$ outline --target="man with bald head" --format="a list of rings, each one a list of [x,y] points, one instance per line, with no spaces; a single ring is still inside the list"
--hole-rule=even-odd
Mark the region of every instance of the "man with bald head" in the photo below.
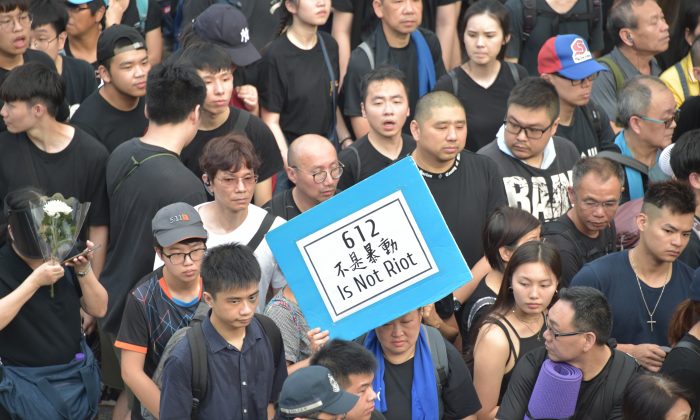
[[[333,144],[327,139],[319,135],[313,134],[307,134],[296,139],[290,146],[288,151],[286,172],[289,178],[295,185],[292,189],[279,192],[262,207],[274,215],[289,220],[312,207],[330,198],[335,194],[339,180],[343,172],[343,166],[340,162]]]
[[[416,142],[416,147],[412,155],[440,210],[467,264],[472,268],[483,255],[482,242],[473,238],[480,238],[484,226],[490,213],[498,207],[506,204],[505,191],[495,163],[489,158],[464,149],[467,135],[467,121],[465,111],[458,99],[448,92],[436,91],[426,95],[420,99],[416,107],[414,120],[410,124],[411,132]],[[458,293],[460,302],[467,297]],[[455,310],[461,305],[455,302]]]

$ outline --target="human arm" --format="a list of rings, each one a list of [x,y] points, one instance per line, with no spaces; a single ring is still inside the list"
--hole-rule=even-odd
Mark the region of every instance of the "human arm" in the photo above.
[[[666,356],[666,352],[657,345],[649,343],[635,345],[633,344],[617,344],[617,349],[628,354],[636,359],[639,364],[646,369],[652,372],[658,372],[662,365]]]
[[[237,95],[242,102],[246,110],[250,113],[256,116],[260,116],[260,109],[258,91],[256,87],[249,84],[244,85],[235,87]]]
[[[504,60],[514,63],[518,63],[521,53],[522,41],[521,37],[523,32],[523,6],[520,0],[508,0],[505,4],[510,16],[510,38],[505,47],[505,56]]]
[[[104,266],[106,260],[108,237],[108,226],[105,225],[101,226],[90,226],[88,229],[88,237],[89,241],[95,244],[99,244],[100,248],[96,249],[93,253],[92,260],[91,259],[92,270],[98,279]]]
[[[191,418],[192,401],[192,368],[191,363],[185,362],[191,360],[188,341],[184,339],[176,345],[171,355],[165,362],[163,370],[162,385],[159,411],[160,413],[160,420],[168,420],[172,419],[183,420],[187,420]]]
[[[340,75],[340,80],[341,86],[346,73],[351,51],[351,34],[353,19],[353,13],[341,11],[334,9],[333,16],[332,29],[331,34],[338,44]]]
[[[154,29],[149,31],[145,35],[145,40],[148,53],[148,58],[151,65],[153,66],[160,63],[162,59],[163,47],[163,40],[161,28],[158,27]]]
[[[510,353],[510,348],[505,332],[494,324],[490,323],[483,325],[479,332],[473,349],[474,365],[474,374],[473,383],[480,400],[482,407],[477,416],[479,420],[495,418],[498,407],[498,401],[503,377],[506,373],[507,363],[513,364],[508,360]]]
[[[82,295],[81,300],[81,306],[87,314],[99,318],[105,316],[107,311],[108,297],[107,291],[98,280],[91,267],[92,250],[85,255],[76,256],[65,263],[66,266],[72,266],[74,270],[79,283]],[[91,241],[87,241],[87,248],[95,246]]]
[[[145,373],[144,368],[146,353],[121,349],[121,375],[125,383],[144,407],[157,418],[160,416],[160,409],[159,405],[161,397],[161,391],[149,376]]]
[[[447,341],[454,342],[459,334],[459,330],[453,326],[442,320],[435,310],[434,303],[421,308],[422,319],[423,323],[437,329]]]
[[[311,357],[324,345],[329,341],[329,330],[322,331],[318,326],[316,328],[309,330],[306,334],[309,341],[309,346],[311,350],[311,354],[304,360],[294,363],[287,362],[287,372],[289,376],[298,369],[309,366]]]
[[[496,415],[496,419],[506,420],[523,418],[526,412],[529,401],[542,363],[547,352],[543,349],[534,350],[520,358],[513,369],[506,393],[502,399]]]
[[[116,24],[120,24],[124,14],[129,4],[129,0],[114,0],[110,1],[104,16],[105,22],[105,29]]]
[[[4,329],[16,316],[26,302],[29,301],[39,288],[45,286],[49,286],[55,283],[64,276],[64,268],[53,260],[40,265],[13,291],[0,300],[0,330]]]
[[[615,131],[616,126],[614,122],[617,116],[617,95],[614,77],[613,73],[610,71],[602,71],[594,81],[591,94],[591,100],[600,108],[605,112],[611,124],[611,128]]]
[[[259,181],[256,183],[253,203],[258,206],[261,206],[271,200],[273,194],[272,187],[272,176],[262,181]]]
[[[282,157],[285,166],[287,166],[287,158],[288,148],[286,140],[280,125],[280,114],[278,113],[268,111],[266,108],[262,107],[261,110],[261,119],[267,124],[274,136]]]
[[[457,33],[458,19],[461,6],[461,0],[450,4],[440,5],[437,8],[436,23],[436,34],[441,44],[443,62],[446,68],[450,69],[459,65],[461,60],[460,53],[459,42]]]
[[[453,292],[454,297],[462,304],[471,296],[481,280],[491,271],[491,268],[486,257],[483,257],[471,268],[472,278],[473,279],[461,286]]]
[[[350,146],[353,142],[352,135],[346,124],[342,113],[339,107],[336,110],[336,135],[342,150],[343,150]]]
[[[442,398],[444,409],[444,419],[460,419],[464,418],[472,420],[476,420],[476,414],[481,407],[478,396],[473,385],[472,379],[462,357],[455,347],[446,342],[446,348],[449,370],[445,386],[442,394]]]
[[[364,136],[368,134],[369,130],[369,125],[367,119],[362,116],[358,116],[356,117],[351,117],[351,124],[355,138],[359,138]]]

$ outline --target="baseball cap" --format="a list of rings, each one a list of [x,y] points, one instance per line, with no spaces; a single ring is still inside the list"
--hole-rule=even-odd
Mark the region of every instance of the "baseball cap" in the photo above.
[[[260,59],[260,54],[250,40],[250,32],[246,18],[239,10],[228,4],[217,3],[212,5],[193,20],[193,30],[197,35],[226,49],[236,66],[246,66]]]
[[[158,244],[163,247],[171,246],[186,239],[199,238],[206,240],[208,236],[207,231],[204,229],[202,221],[197,211],[190,205],[182,202],[178,202],[164,207],[159,210],[152,220],[152,232]]]
[[[600,71],[607,71],[607,68],[602,65],[595,60],[589,50],[587,43],[580,36],[571,34],[559,35],[548,39],[541,48],[538,57],[538,70],[540,74],[546,74],[557,73],[571,80],[579,80],[584,79]]]
[[[145,40],[137,30],[131,26],[118,24],[109,27],[102,31],[98,39],[97,48],[97,62],[103,65],[105,61],[123,52],[141,49],[146,49]],[[117,48],[117,43],[125,38],[130,44]]]
[[[93,1],[101,1],[99,0],[66,0],[66,2],[69,7],[71,6],[75,6],[89,3]],[[107,6],[108,4],[108,0],[103,0],[104,5]]]
[[[700,302],[700,269],[694,271],[691,284],[688,298],[693,301]]]
[[[310,366],[296,371],[285,380],[279,398],[278,404],[280,412],[286,416],[303,416],[313,413],[322,412],[337,415],[346,413],[352,409],[358,400],[358,396],[342,390],[328,369],[322,366]]]

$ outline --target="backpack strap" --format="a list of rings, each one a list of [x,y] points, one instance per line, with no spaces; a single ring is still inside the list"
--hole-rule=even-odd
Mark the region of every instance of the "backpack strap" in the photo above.
[[[522,4],[523,22],[523,30],[521,35],[522,39],[521,42],[524,43],[528,40],[535,26],[537,15],[536,0],[521,0]]]
[[[374,56],[373,52],[370,47],[366,42],[362,42],[358,47],[363,51],[365,52],[369,61],[370,66],[370,70],[374,70],[375,66]]]
[[[467,330],[471,330],[472,326],[473,326],[476,315],[483,309],[487,307],[495,304],[496,298],[491,296],[487,296],[481,298],[477,300],[471,308],[467,320]]]
[[[245,129],[247,126],[251,114],[244,110],[237,110],[239,111],[236,119],[234,123],[233,129],[232,131],[236,133],[241,133],[245,134]]]
[[[615,405],[615,401],[620,401],[630,377],[638,370],[639,366],[635,359],[620,351],[611,349],[614,355],[610,370],[606,376],[610,379],[604,382],[604,407],[607,409],[605,418],[609,417],[610,411]]]
[[[681,64],[681,62],[677,62],[674,66],[674,68],[678,74],[682,89],[684,95],[684,99],[690,97],[690,95],[687,78],[685,74],[685,72]]]
[[[609,56],[605,56],[596,60],[600,63],[606,65],[610,69],[613,74],[615,85],[615,91],[618,92],[622,87],[625,81],[625,78],[619,65]]]
[[[361,167],[362,169],[361,159],[358,151],[354,145],[354,144],[350,146],[349,145],[348,150],[351,150],[354,155],[355,155],[357,164],[355,168],[354,169],[354,183],[356,184],[360,181]]]
[[[425,328],[428,344],[431,354],[432,361],[436,372],[436,377],[438,389],[438,396],[440,396],[447,383],[447,379],[449,371],[449,365],[447,355],[446,344],[444,339],[440,332],[434,328],[423,324],[423,328]]]
[[[198,419],[199,407],[207,392],[208,369],[208,357],[205,339],[201,322],[192,322],[186,333],[187,340],[190,348],[192,361],[192,405],[191,418],[194,420]]]
[[[590,100],[584,107],[583,109],[585,117],[594,129],[597,137],[598,145],[602,139],[603,127],[599,112]]]
[[[616,162],[620,164],[631,168],[645,175],[648,175],[649,169],[647,166],[633,158],[626,156],[616,152],[608,151],[602,151],[597,154],[598,157],[602,157],[607,158]]]
[[[317,38],[322,51],[330,82],[330,89],[332,101],[332,114],[331,125],[327,132],[327,138],[333,142],[337,150],[341,149],[335,134],[336,126],[337,93],[337,89],[336,85],[338,80],[337,80],[323,37],[322,33],[319,31]]]
[[[140,161],[136,160],[135,156],[131,156],[132,166],[130,170],[123,176],[120,179],[117,183],[112,193],[113,194],[117,192],[125,180],[128,178],[139,168],[146,162],[152,159],[160,157],[169,157],[174,158],[179,160],[178,156],[171,153],[157,153],[147,157]]]
[[[513,79],[516,84],[520,81],[520,76],[517,65],[514,63],[506,61],[502,61],[508,68]]]
[[[679,341],[673,348],[673,349],[680,348],[684,348],[690,350],[695,353],[699,358],[700,356],[700,349],[694,344],[690,342],[686,341]]]
[[[452,87],[453,95],[457,97],[458,95],[458,80],[457,76],[456,69],[451,69],[448,73],[449,78],[450,76]]]
[[[266,211],[266,214],[258,229],[254,235],[246,245],[253,251],[255,251],[262,241],[265,235],[269,230],[274,222],[275,216],[269,212]]]
[[[269,317],[255,312],[254,317],[257,319],[261,326],[270,343],[273,354],[275,370],[277,369],[281,355],[282,357],[283,343],[281,333],[279,329],[274,322]]]

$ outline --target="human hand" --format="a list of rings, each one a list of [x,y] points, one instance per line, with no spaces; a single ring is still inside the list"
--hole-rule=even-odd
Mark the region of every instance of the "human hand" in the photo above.
[[[329,330],[323,331],[318,327],[312,329],[307,332],[307,336],[309,339],[312,352],[313,353],[317,352],[324,345],[328,342],[329,338]]]
[[[124,14],[129,4],[129,0],[109,0],[109,6],[105,13],[105,27],[107,28],[111,26],[116,24],[120,24]]]
[[[55,283],[64,276],[64,268],[57,262],[52,260],[42,264],[33,271],[27,279],[38,287],[49,286]]]
[[[71,266],[78,272],[87,272],[90,268],[90,262],[93,256],[95,250],[101,246],[99,245],[95,246],[89,239],[86,243],[86,248],[82,252],[75,256],[67,260],[63,263],[67,266]]]
[[[340,143],[341,149],[342,150],[344,150],[351,146],[354,142],[352,139],[353,138],[347,138]]]
[[[88,335],[92,333],[95,329],[96,325],[96,318],[88,314],[81,308],[80,311],[82,322],[82,327],[84,334]]]
[[[259,115],[259,103],[258,92],[256,88],[252,85],[243,85],[235,88],[238,96],[241,101],[244,105],[245,109],[252,114]]]
[[[436,312],[434,304],[430,304],[425,306],[421,308],[422,319],[425,324],[433,327],[439,329],[442,324],[442,320]]]
[[[646,343],[646,344],[635,345],[631,355],[646,369],[652,372],[658,372],[660,369],[666,356],[666,352],[658,345]]]

